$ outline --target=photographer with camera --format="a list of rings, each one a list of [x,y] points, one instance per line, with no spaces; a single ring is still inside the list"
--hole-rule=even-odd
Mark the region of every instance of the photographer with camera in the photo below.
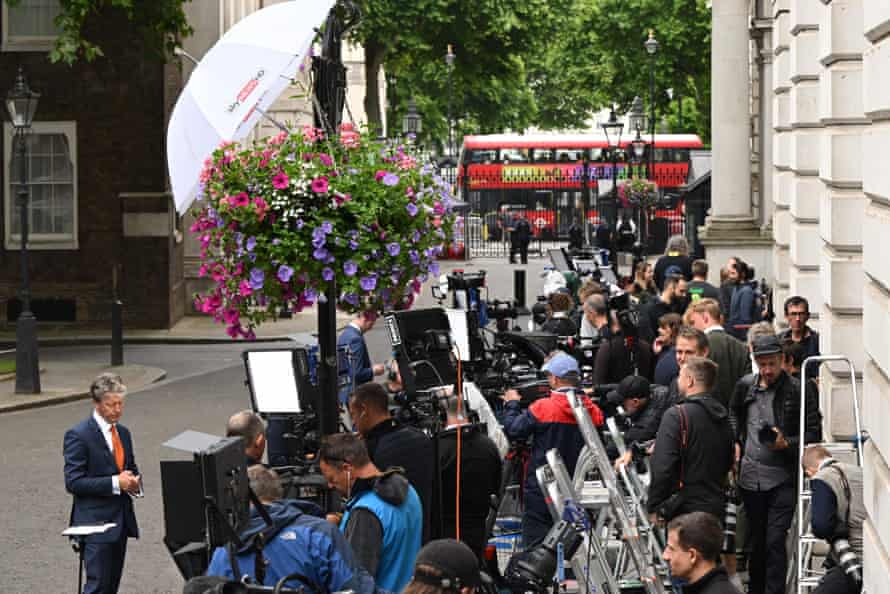
[[[256,507],[251,508],[248,528],[239,536],[243,544],[237,551],[235,559],[238,575],[233,575],[228,551],[225,547],[216,548],[207,572],[207,576],[219,576],[238,581],[245,575],[255,579],[256,557],[258,549],[265,561],[265,576],[262,585],[273,586],[281,579],[296,573],[308,578],[316,586],[327,592],[352,590],[359,594],[372,594],[376,590],[374,580],[369,573],[358,564],[348,543],[335,526],[321,518],[308,514],[302,501],[282,499],[282,486],[276,471],[255,464],[248,469],[250,486],[272,520],[269,526]],[[302,580],[294,578],[286,583],[287,588],[307,585]]]
[[[647,504],[648,512],[665,521],[684,513],[702,510],[721,518],[725,508],[725,481],[733,462],[733,437],[727,409],[710,395],[716,382],[717,365],[704,357],[688,357],[677,380],[681,401],[667,410],[664,414],[656,436],[655,447],[650,463],[651,475]]]
[[[753,352],[759,371],[757,375],[749,375],[738,382],[732,397],[730,409],[735,435],[735,457],[738,468],[738,485],[744,502],[749,528],[749,591],[758,594],[783,594],[787,564],[786,535],[791,525],[795,508],[797,466],[800,443],[800,384],[782,369],[783,354],[781,345],[776,336],[763,336],[754,341]],[[821,417],[815,392],[806,391],[804,436],[807,443],[821,440]]]
[[[863,476],[861,467],[837,461],[823,446],[813,445],[805,449],[802,461],[803,472],[810,478],[812,529],[814,535],[831,543],[831,560],[834,564],[820,581],[813,594],[859,594],[862,590],[861,561],[863,557],[863,523],[867,515],[863,498]]]
[[[445,405],[447,418],[445,430],[438,435],[439,474],[443,532],[440,538],[457,538],[459,500],[459,539],[470,547],[477,556],[481,559],[488,537],[485,532],[487,519],[492,503],[492,496],[499,496],[502,470],[502,460],[496,445],[485,432],[483,426],[470,424],[459,394],[450,394]],[[458,447],[458,432],[460,432],[460,444]],[[460,489],[458,494],[458,474],[460,482]]]
[[[328,516],[331,521],[338,521],[341,530],[359,562],[373,577],[380,588],[393,592],[400,592],[410,581],[415,557],[421,546],[423,515],[418,494],[398,468],[382,472],[371,462],[363,441],[357,436],[348,432],[325,436],[318,454],[320,468],[329,486],[347,499],[342,517]]]
[[[405,476],[417,492],[423,508],[423,542],[429,539],[431,526],[430,519],[433,500],[434,464],[433,444],[430,438],[418,428],[401,424],[390,416],[388,394],[381,384],[370,382],[356,388],[349,398],[349,411],[356,430],[363,438],[370,458],[376,467],[385,470],[395,467],[404,468]]]
[[[266,447],[266,429],[262,417],[250,410],[243,410],[231,416],[226,427],[226,437],[242,437],[245,443],[246,466],[250,467],[261,463]]]
[[[501,418],[505,433],[512,440],[523,440],[533,437],[531,456],[524,485],[525,512],[523,518],[523,545],[527,550],[544,538],[553,522],[545,497],[536,478],[535,470],[546,463],[546,452],[554,448],[558,449],[571,476],[584,443],[566,393],[578,390],[580,371],[576,360],[564,352],[556,351],[543,366],[542,371],[546,372],[551,390],[549,397],[536,400],[525,412],[520,409],[521,395],[515,390],[508,390],[503,396],[505,403]],[[603,412],[587,396],[580,396],[595,426],[601,426],[604,422]]]
[[[663,415],[670,404],[670,397],[667,387],[652,385],[644,378],[639,376],[629,376],[620,382],[615,392],[609,394],[609,403],[623,408],[625,422],[622,433],[628,450],[614,461],[616,470],[632,461],[635,449],[656,436]],[[609,455],[617,455],[617,450]]]

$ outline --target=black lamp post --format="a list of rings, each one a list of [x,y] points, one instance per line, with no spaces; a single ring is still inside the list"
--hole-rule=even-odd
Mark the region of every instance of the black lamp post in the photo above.
[[[649,162],[649,179],[655,180],[655,173],[654,169],[655,161],[655,64],[656,55],[659,48],[659,44],[654,35],[654,30],[650,29],[649,34],[644,46],[649,57],[650,67],[650,119],[649,123],[651,136]]]
[[[617,209],[617,158],[620,145],[621,136],[624,124],[618,121],[613,104],[608,121],[601,124],[603,130],[606,137],[607,144],[610,150],[612,158],[612,170],[611,174],[612,182],[612,201]]]
[[[647,143],[641,138],[641,132],[645,127],[645,115],[643,109],[643,103],[640,97],[636,96],[633,101],[628,117],[630,130],[635,133],[635,138],[631,143],[633,150],[633,155],[638,168],[642,165]]]
[[[452,82],[454,66],[454,62],[456,57],[453,51],[453,46],[448,43],[445,59],[447,70],[448,101],[447,106],[448,130],[448,143],[446,149],[446,156],[451,157],[455,154],[453,142],[453,127],[454,129],[452,108],[453,104],[453,86]]]
[[[404,136],[408,138],[416,139],[422,130],[422,117],[418,112],[414,98],[411,98],[408,103],[407,110],[402,121],[402,131]]]
[[[8,92],[6,98],[6,108],[16,132],[15,137],[17,147],[19,170],[19,186],[16,194],[20,212],[20,234],[22,287],[20,292],[21,310],[16,326],[16,366],[15,393],[24,394],[37,394],[41,392],[39,373],[39,364],[37,330],[37,321],[30,309],[30,285],[28,259],[29,222],[28,211],[29,194],[28,185],[28,171],[26,157],[26,134],[31,127],[40,95],[29,88],[22,68],[20,66],[14,88]]]

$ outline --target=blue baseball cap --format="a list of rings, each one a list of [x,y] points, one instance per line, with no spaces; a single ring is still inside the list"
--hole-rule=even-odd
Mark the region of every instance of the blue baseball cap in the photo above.
[[[559,378],[564,378],[570,374],[574,374],[578,375],[580,373],[579,366],[575,358],[568,354],[563,352],[559,352],[543,365],[542,370]]]

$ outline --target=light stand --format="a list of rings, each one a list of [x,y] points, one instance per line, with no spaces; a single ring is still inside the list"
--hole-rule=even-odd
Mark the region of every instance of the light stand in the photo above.
[[[28,257],[29,219],[28,212],[29,202],[26,133],[31,127],[40,95],[29,88],[22,68],[20,66],[14,88],[6,94],[6,106],[11,121],[16,131],[15,137],[19,162],[19,187],[16,195],[20,213],[20,254],[22,285],[20,293],[21,311],[16,324],[16,363],[15,394],[39,394],[41,390],[39,372],[39,361],[37,331],[37,321],[31,310],[31,299]]]

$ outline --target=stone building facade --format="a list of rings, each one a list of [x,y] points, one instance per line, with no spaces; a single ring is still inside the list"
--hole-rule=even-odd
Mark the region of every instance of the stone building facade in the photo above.
[[[712,39],[714,64],[713,113],[715,167],[712,215],[704,231],[717,252],[730,240],[741,241],[734,249],[752,254],[752,259],[769,260],[778,308],[788,295],[797,294],[808,297],[821,335],[821,352],[850,356],[857,374],[853,379],[843,366],[824,365],[821,370],[821,404],[827,436],[839,439],[854,433],[850,380],[857,382],[864,426],[870,436],[865,448],[865,501],[869,514],[865,531],[864,573],[868,592],[885,592],[890,565],[890,425],[884,421],[890,417],[890,127],[890,3],[885,0],[713,0],[713,26],[722,33]],[[761,150],[755,162],[760,203],[746,212],[740,207],[743,195],[757,196],[743,181],[752,177],[751,156],[759,146]],[[750,98],[747,114],[729,100],[740,91]],[[744,148],[738,124],[739,118],[751,125]],[[729,69],[746,53],[750,69]],[[709,250],[709,258],[722,257]]]

